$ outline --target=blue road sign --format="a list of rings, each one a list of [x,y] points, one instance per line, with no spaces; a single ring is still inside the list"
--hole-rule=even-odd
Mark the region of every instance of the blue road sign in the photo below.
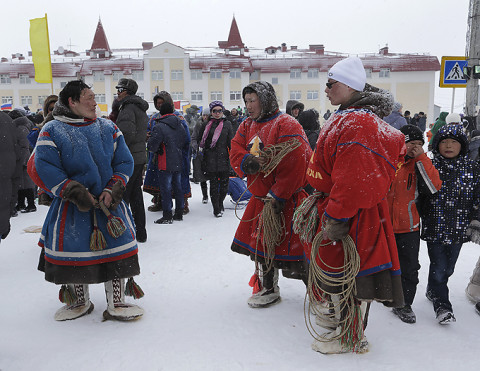
[[[463,72],[463,68],[467,66],[468,62],[465,57],[443,56],[441,63],[440,80],[439,87],[449,87],[453,88],[458,87],[465,88],[467,83],[466,79],[464,77]]]

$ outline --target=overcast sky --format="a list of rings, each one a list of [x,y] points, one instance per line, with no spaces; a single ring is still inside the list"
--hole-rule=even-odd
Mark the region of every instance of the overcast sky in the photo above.
[[[176,0],[172,1],[128,0],[35,1],[31,0],[14,0],[5,6],[0,27],[0,55],[9,57],[15,52],[26,53],[30,50],[29,37],[29,19],[43,17],[47,12],[51,47],[52,52],[60,46],[82,52],[90,48],[99,17],[102,21],[111,48],[140,47],[143,41],[152,41],[154,45],[167,41],[183,47],[192,46],[217,46],[218,41],[227,39],[232,17],[236,18],[243,42],[249,47],[265,48],[272,45],[277,46],[284,42],[302,48],[312,44],[324,44],[327,51],[336,51],[346,53],[371,53],[388,44],[391,53],[428,53],[439,57],[444,56],[460,56],[465,54],[467,24],[469,0],[360,0],[242,0]],[[434,103],[450,106],[449,98],[451,89],[442,89]],[[456,89],[457,100],[464,98],[464,89]]]

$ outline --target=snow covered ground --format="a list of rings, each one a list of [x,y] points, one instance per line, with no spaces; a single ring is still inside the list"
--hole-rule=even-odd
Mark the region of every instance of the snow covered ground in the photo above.
[[[372,303],[367,334],[371,349],[365,354],[323,355],[310,350],[312,339],[306,329],[303,312],[305,288],[301,281],[280,278],[282,302],[267,309],[250,309],[245,302],[252,293],[248,283],[255,267],[249,259],[229,251],[232,237],[239,222],[232,209],[227,209],[223,218],[213,217],[211,205],[202,205],[199,185],[192,184],[191,212],[180,222],[169,225],[157,225],[153,223],[161,214],[147,212],[148,242],[139,246],[139,255],[142,272],[136,280],[145,292],[145,297],[137,302],[147,311],[142,319],[129,323],[101,320],[106,304],[103,285],[92,285],[90,290],[95,309],[91,314],[74,321],[55,322],[52,315],[62,305],[58,300],[58,286],[45,281],[41,272],[36,269],[40,250],[37,244],[38,234],[23,232],[24,227],[42,224],[47,208],[39,205],[37,213],[23,214],[11,220],[12,232],[0,245],[0,292],[2,297],[0,313],[0,371],[45,370],[299,370],[331,369],[336,370],[395,370],[402,369],[425,370],[478,370],[480,362],[479,347],[480,318],[463,293],[480,253],[480,247],[470,243],[464,245],[454,274],[449,283],[451,297],[457,322],[448,326],[441,326],[436,321],[431,304],[424,296],[428,270],[426,247],[422,242],[420,282],[414,308],[418,322],[413,325],[403,323],[381,304]],[[150,205],[150,197],[145,195],[145,205]]]

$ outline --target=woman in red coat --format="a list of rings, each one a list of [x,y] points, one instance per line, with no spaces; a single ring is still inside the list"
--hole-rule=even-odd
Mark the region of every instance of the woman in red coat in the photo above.
[[[360,258],[360,270],[355,280],[356,284],[355,300],[360,303],[376,300],[390,306],[403,306],[403,298],[398,257],[386,196],[398,166],[405,153],[404,135],[380,119],[388,114],[393,104],[393,98],[389,93],[366,84],[366,76],[362,61],[357,57],[350,57],[336,63],[329,71],[326,93],[332,104],[341,106],[329,119],[321,130],[315,151],[311,159],[307,172],[307,180],[317,191],[324,192],[317,205],[319,214],[324,220],[324,226],[320,223],[317,233],[323,228],[324,237],[315,260],[317,265],[329,275],[341,274],[343,270],[332,268],[344,266],[344,252],[341,240],[348,235],[353,239]],[[366,351],[368,344],[365,337],[353,350],[334,337],[343,331],[340,323],[337,328],[329,334],[324,335],[325,339],[335,338],[327,342],[315,340],[311,348],[323,353],[341,353],[354,350],[358,352]],[[365,324],[368,305],[360,305]],[[311,245],[307,245],[306,254],[310,259]]]
[[[311,155],[311,150],[304,132],[299,123],[292,117],[279,111],[278,105],[274,89],[268,82],[261,81],[250,84],[243,89],[243,98],[249,114],[248,118],[241,123],[232,142],[230,157],[232,167],[241,178],[247,176],[248,188],[253,195],[248,204],[237,230],[231,247],[233,251],[250,256],[262,265],[261,281],[263,287],[248,300],[250,307],[264,307],[279,301],[280,297],[278,285],[278,268],[282,269],[285,277],[306,279],[306,274],[303,266],[304,252],[298,236],[292,232],[292,219],[295,209],[307,195],[303,189],[308,161]],[[285,225],[281,241],[275,248],[273,260],[274,268],[267,270],[265,263],[265,250],[262,242],[257,240],[259,216],[264,208],[264,201],[269,198],[276,213],[283,214]],[[258,152],[268,146],[287,142],[292,139],[298,142],[299,146],[283,158],[267,177],[260,169],[263,159]]]

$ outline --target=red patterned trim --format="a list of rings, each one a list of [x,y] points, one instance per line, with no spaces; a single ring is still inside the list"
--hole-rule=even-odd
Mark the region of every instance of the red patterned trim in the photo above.
[[[137,247],[136,249],[124,254],[112,257],[86,261],[69,261],[57,260],[49,257],[45,254],[45,260],[51,263],[56,265],[79,266],[84,266],[100,264],[110,262],[121,260],[135,255],[139,252]]]

